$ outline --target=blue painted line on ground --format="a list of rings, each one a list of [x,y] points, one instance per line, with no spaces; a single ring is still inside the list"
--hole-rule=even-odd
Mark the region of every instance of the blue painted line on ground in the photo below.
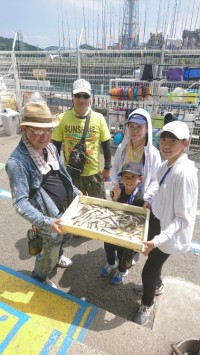
[[[87,331],[86,325],[88,327],[97,314],[99,310],[99,308],[92,304],[86,301],[82,301],[74,296],[60,290],[51,287],[38,281],[35,279],[26,275],[20,273],[5,266],[0,265],[0,270],[10,274],[20,279],[38,286],[63,298],[73,302],[79,305],[79,309],[76,314],[67,332],[64,340],[60,350],[62,350],[61,354],[65,353],[64,350],[66,351],[70,346],[73,340],[72,338],[81,322],[84,315],[89,306],[90,311],[86,318],[84,326],[80,331],[79,336],[79,342],[84,340],[84,337]]]
[[[59,350],[58,354],[61,355],[67,353],[67,351],[71,345],[72,341],[73,341],[73,337],[77,329],[77,326],[80,326],[80,324],[86,310],[83,307],[79,309],[74,318],[71,325],[70,326],[65,338]],[[98,312],[96,307],[94,306],[92,306],[93,311],[91,314],[91,311],[85,322],[84,327],[85,327],[87,323],[87,328],[92,320],[93,320],[97,313]],[[84,337],[85,334],[88,328],[87,329],[83,328],[82,328],[79,333],[78,338],[77,340],[80,342],[83,341]]]
[[[17,277],[18,278],[28,282],[36,285],[42,288],[58,295],[62,297],[78,304],[84,308],[86,309],[89,305],[91,307],[95,307],[94,305],[86,301],[83,301],[77,298],[76,297],[65,292],[51,287],[31,277],[18,272],[18,271],[13,270],[3,265],[0,265],[0,270],[4,271],[8,273]]]
[[[56,355],[60,355],[67,354],[67,351],[70,347],[74,340],[68,336],[66,337],[65,338],[62,345],[56,354]]]
[[[0,198],[11,200],[12,199],[11,196],[11,192],[8,190],[0,189]]]
[[[83,342],[86,332],[89,326],[92,321],[96,316],[98,312],[98,309],[93,307],[91,310],[91,311],[86,320],[81,332],[79,334],[77,339],[79,342]]]
[[[194,240],[191,242],[191,246],[190,251],[197,253],[200,253],[200,242]]]
[[[51,348],[55,345],[62,333],[61,332],[57,330],[53,330],[47,342],[40,353],[40,355],[48,355],[51,351],[52,349]]]
[[[9,313],[13,316],[14,316],[19,319],[18,320],[4,340],[0,343],[0,353],[2,354],[3,352],[6,348],[17,333],[19,330],[30,317],[27,315],[13,308],[2,302],[0,302],[0,308]]]

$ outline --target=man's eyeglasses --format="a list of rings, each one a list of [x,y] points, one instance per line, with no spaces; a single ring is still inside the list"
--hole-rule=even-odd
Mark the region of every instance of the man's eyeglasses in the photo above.
[[[91,96],[86,93],[82,93],[84,94],[76,93],[78,94],[74,94],[74,97],[78,99],[81,98],[85,99],[89,99],[90,97]]]
[[[33,134],[41,136],[45,134],[48,136],[50,136],[53,131],[53,128],[51,128],[47,130],[40,130],[38,129],[36,130],[30,127],[28,127],[28,128]]]

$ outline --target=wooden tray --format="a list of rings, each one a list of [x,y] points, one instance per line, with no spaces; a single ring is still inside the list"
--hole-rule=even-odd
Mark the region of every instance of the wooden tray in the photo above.
[[[143,208],[117,202],[110,201],[102,199],[95,198],[82,195],[78,195],[73,201],[62,216],[61,229],[66,232],[83,236],[88,238],[95,239],[124,247],[140,252],[144,251],[144,247],[141,241],[145,241],[147,240],[149,221],[149,210]],[[113,229],[113,234],[106,233],[105,231],[96,231],[73,224],[72,218],[77,215],[78,206],[79,202],[91,205],[95,205],[118,210],[131,212],[135,214],[145,215],[144,229],[141,239],[135,238],[130,234],[126,236],[119,236],[115,234]]]

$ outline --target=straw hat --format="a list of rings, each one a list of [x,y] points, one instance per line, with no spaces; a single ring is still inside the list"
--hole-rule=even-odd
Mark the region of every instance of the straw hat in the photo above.
[[[24,111],[22,120],[20,124],[20,126],[29,126],[45,128],[52,128],[56,127],[59,123],[55,118],[53,118],[51,113],[48,107],[45,102],[28,102],[24,107]]]

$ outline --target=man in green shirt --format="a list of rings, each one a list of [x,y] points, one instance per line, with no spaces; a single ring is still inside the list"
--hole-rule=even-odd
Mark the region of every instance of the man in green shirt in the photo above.
[[[99,198],[104,198],[104,190],[103,181],[107,181],[110,175],[111,161],[110,133],[106,122],[102,114],[96,112],[91,109],[91,86],[89,82],[83,79],[78,79],[73,83],[72,98],[73,105],[70,110],[66,111],[60,118],[60,124],[55,129],[52,135],[52,139],[54,144],[60,153],[62,142],[63,144],[65,166],[67,166],[70,153],[74,147],[81,139],[87,115],[91,112],[90,120],[85,142],[86,142],[86,157],[87,157],[83,172],[80,177],[72,176],[73,183],[83,194]],[[102,145],[103,153],[105,162],[103,172],[100,171],[100,144]]]

